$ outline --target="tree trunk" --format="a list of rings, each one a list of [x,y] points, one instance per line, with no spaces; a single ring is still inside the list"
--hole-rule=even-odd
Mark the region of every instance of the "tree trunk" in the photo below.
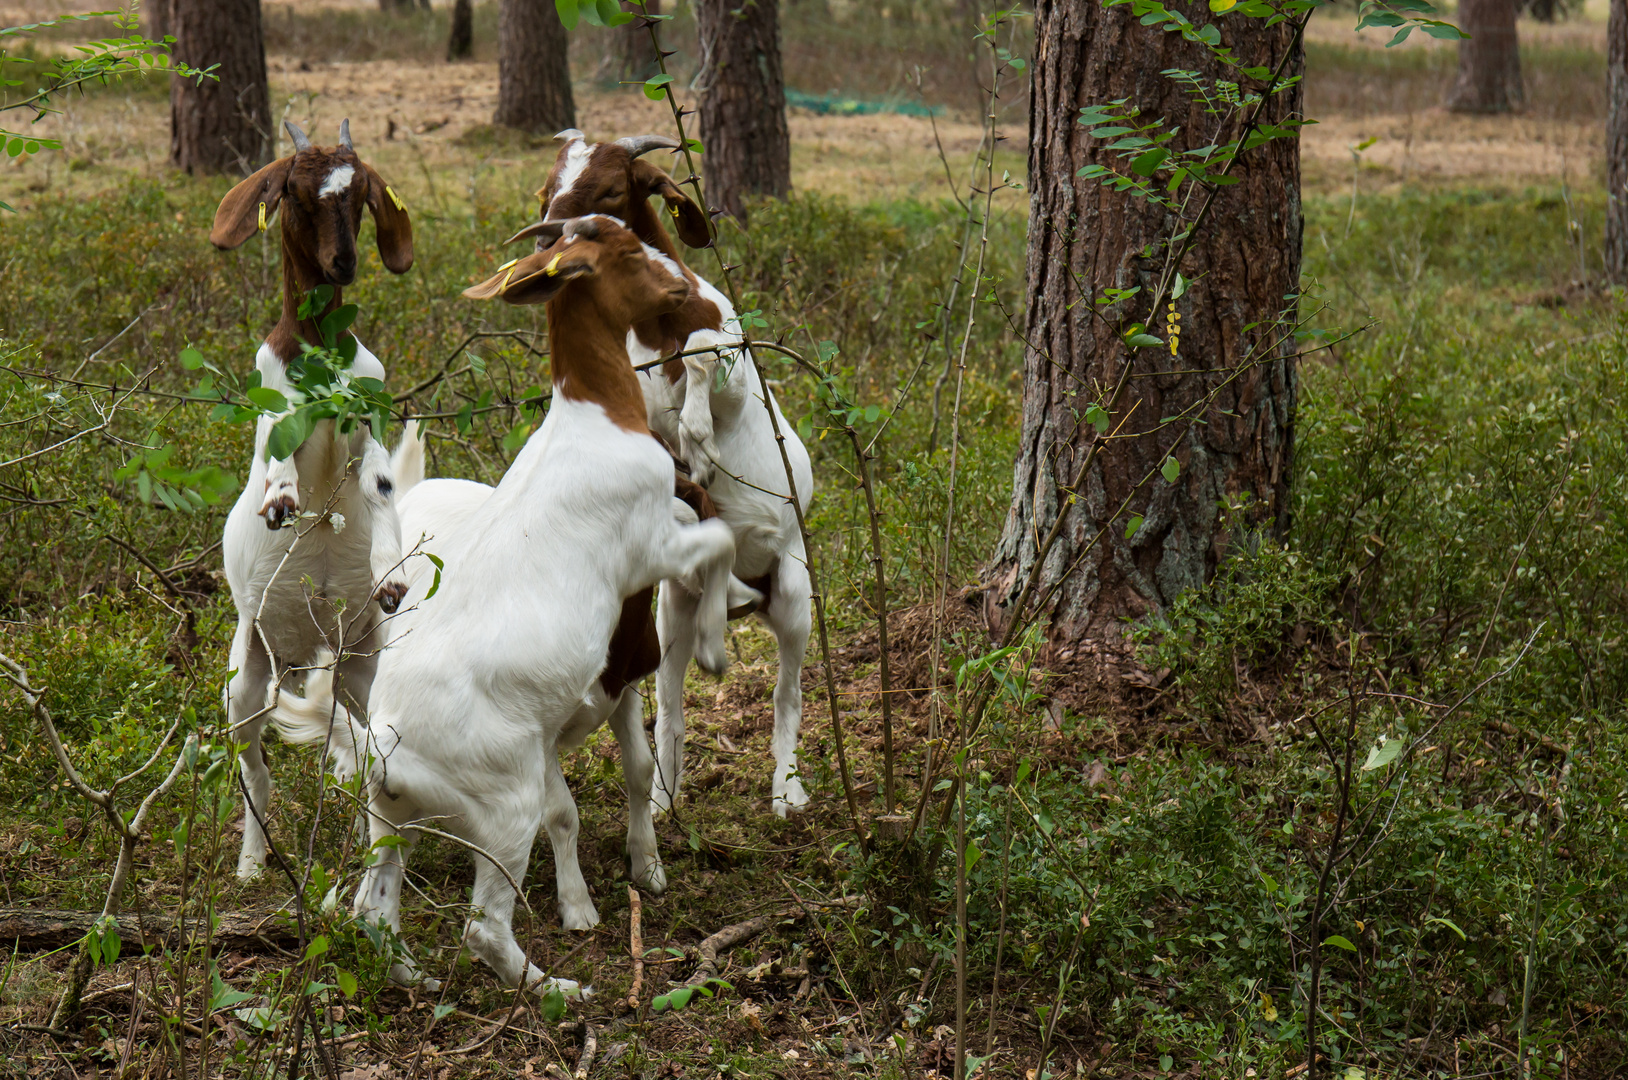
[[[430,0],[379,0],[379,7],[382,12],[404,12],[411,11],[416,8],[427,11],[432,9]]]
[[[658,73],[659,68],[656,53],[647,24],[641,17],[613,30],[612,54],[606,58],[608,71],[616,81],[643,81]],[[653,16],[661,15],[661,0],[647,0],[643,11]],[[623,9],[638,15],[640,8],[629,0],[623,0]]]
[[[699,110],[700,131],[705,144],[703,176],[708,202],[745,223],[747,198],[754,195],[784,196],[790,190],[790,156],[778,26],[778,0],[696,0],[695,9],[701,52],[703,90]]]
[[[576,126],[568,57],[568,36],[551,0],[501,0],[499,19],[499,99],[493,122],[499,125],[548,134]]]
[[[169,32],[177,38],[173,56],[197,68],[216,67],[217,79],[173,79],[171,95],[171,163],[190,174],[250,173],[268,161],[272,143],[272,128],[259,0],[173,0]]]
[[[1607,83],[1609,106],[1606,142],[1606,152],[1608,176],[1605,258],[1607,277],[1616,284],[1628,284],[1628,0],[1611,0],[1608,28],[1608,50]]]
[[[473,39],[473,27],[472,0],[455,0],[452,12],[447,53],[448,62],[468,58],[472,55]]]
[[[1456,80],[1448,95],[1446,104],[1451,111],[1474,113],[1500,113],[1518,110],[1526,103],[1519,58],[1515,0],[1462,0],[1458,9],[1458,25],[1469,37],[1460,40],[1458,47],[1459,68]]]
[[[165,37],[172,33],[172,0],[151,0],[140,9],[139,24],[141,32],[149,39],[162,42]]]
[[[1192,285],[1174,305],[1180,316],[1179,353],[1153,347],[1130,351],[1120,336],[1135,321],[1164,339],[1168,311],[1147,311],[1164,263],[1164,241],[1180,230],[1173,213],[1076,176],[1095,163],[1126,173],[1127,165],[1077,122],[1081,107],[1124,98],[1181,129],[1171,148],[1195,148],[1237,137],[1237,125],[1223,132],[1183,85],[1159,73],[1175,67],[1227,78],[1204,48],[1141,23],[1128,5],[1106,7],[1097,0],[1043,0],[1036,4],[1028,170],[1031,195],[1028,241],[1024,411],[1012,506],[993,564],[985,615],[1001,630],[1062,504],[1067,519],[1045,563],[1027,612],[1049,624],[1055,662],[1111,665],[1120,658],[1125,621],[1163,611],[1179,594],[1210,579],[1237,531],[1256,530],[1280,537],[1286,529],[1296,390],[1293,337],[1275,323],[1299,287],[1302,229],[1298,141],[1277,139],[1246,153],[1233,172],[1240,182],[1222,189],[1179,270]],[[1247,65],[1273,66],[1293,44],[1290,25],[1263,28],[1259,19],[1216,19],[1225,41]],[[1099,432],[1083,418],[1093,401],[1104,406],[1127,362],[1137,369],[1109,423],[1110,434],[1073,497],[1059,494],[1077,477]],[[1272,124],[1301,111],[1299,85],[1272,97],[1262,119]],[[1219,389],[1219,394],[1192,427],[1160,424]],[[1118,305],[1095,304],[1108,287],[1143,291]],[[1155,471],[1172,454],[1182,470],[1173,484]],[[1248,502],[1240,514],[1223,515],[1226,502]],[[1139,513],[1144,519],[1128,539],[1125,526]],[[1296,54],[1284,74],[1302,70]]]

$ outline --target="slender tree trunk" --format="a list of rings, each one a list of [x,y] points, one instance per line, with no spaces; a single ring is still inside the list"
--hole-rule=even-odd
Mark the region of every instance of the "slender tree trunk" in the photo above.
[[[649,78],[658,72],[658,60],[646,22],[639,17],[614,30],[610,54],[606,58],[605,73],[617,81],[641,81]],[[653,16],[661,15],[661,0],[647,0],[643,11]],[[622,8],[637,15],[641,9],[629,0],[623,0]]]
[[[142,33],[152,40],[161,41],[172,32],[172,8],[173,0],[150,0],[140,8],[139,24]]]
[[[173,79],[171,97],[171,163],[192,174],[250,173],[269,159],[272,128],[259,0],[173,0],[169,32],[177,38],[173,56],[197,68],[215,67],[219,79]]]
[[[1606,144],[1608,179],[1605,260],[1607,276],[1613,283],[1628,284],[1628,0],[1611,0],[1608,28],[1608,54],[1607,81],[1609,105]]]
[[[1458,27],[1470,36],[1460,40],[1458,47],[1459,68],[1456,80],[1448,95],[1446,104],[1451,111],[1474,113],[1501,113],[1519,110],[1525,103],[1517,36],[1515,0],[1461,0],[1458,11]]]
[[[472,0],[455,0],[452,12],[447,53],[448,62],[468,58],[472,55],[473,39],[473,27]]]
[[[532,132],[551,133],[576,125],[568,57],[568,37],[551,0],[501,0],[499,19],[499,99],[493,122],[497,124]]]
[[[703,177],[709,202],[745,223],[747,198],[754,195],[784,196],[790,191],[790,157],[778,25],[778,0],[694,0],[701,52],[703,90],[699,111],[700,131],[705,144]]]
[[[1124,622],[1162,611],[1182,592],[1208,581],[1238,530],[1281,535],[1286,529],[1296,390],[1293,337],[1275,325],[1298,291],[1302,233],[1298,142],[1278,139],[1248,152],[1197,233],[1180,271],[1192,284],[1174,306],[1180,317],[1179,349],[1127,349],[1120,335],[1136,321],[1164,340],[1168,312],[1146,310],[1164,264],[1164,240],[1181,229],[1170,212],[1076,176],[1095,163],[1123,172],[1127,165],[1077,122],[1082,106],[1124,98],[1181,129],[1172,148],[1195,148],[1237,136],[1163,71],[1175,67],[1227,78],[1204,48],[1141,23],[1128,5],[1107,7],[1098,0],[1041,0],[1035,6],[1036,42],[1030,103],[1027,340],[1023,420],[1011,510],[992,567],[985,615],[1002,629],[1059,511],[1068,515],[1042,570],[1029,612],[1049,624],[1055,662],[1112,668],[1121,657]],[[1290,25],[1265,28],[1258,19],[1218,18],[1224,40],[1247,65],[1273,66],[1293,45]],[[1126,363],[1135,369],[1094,463],[1073,495],[1066,492],[1101,436],[1085,415],[1092,402],[1104,406]],[[1272,98],[1262,119],[1276,123],[1302,109],[1299,85]],[[1161,423],[1219,389],[1219,395],[1187,432]],[[1142,291],[1121,304],[1096,304],[1109,287]],[[1181,466],[1177,482],[1167,482],[1157,471],[1169,452]],[[1248,504],[1239,514],[1223,515],[1227,502]],[[1196,6],[1187,9],[1200,24],[1213,21]],[[1138,513],[1144,520],[1127,538],[1126,525]],[[1297,54],[1285,73],[1301,71]]]

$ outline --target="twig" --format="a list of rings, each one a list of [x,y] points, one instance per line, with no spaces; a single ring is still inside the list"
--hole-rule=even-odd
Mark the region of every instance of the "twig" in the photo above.
[[[628,1008],[635,1010],[639,1008],[644,970],[641,918],[642,908],[640,895],[636,889],[630,885],[627,890],[630,908],[630,949],[632,957],[633,971],[632,985],[626,1001]]]

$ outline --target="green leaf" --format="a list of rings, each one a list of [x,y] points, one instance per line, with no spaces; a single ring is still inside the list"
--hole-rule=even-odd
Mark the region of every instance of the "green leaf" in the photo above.
[[[1131,516],[1126,525],[1124,537],[1129,540],[1139,529],[1143,523],[1144,519],[1143,515],[1139,514],[1135,514]]]
[[[875,423],[881,415],[881,406],[873,404],[865,409],[864,414],[864,420],[868,423]]]
[[[1174,283],[1171,296],[1172,300],[1180,299],[1186,292],[1191,282],[1178,272],[1175,277]]]
[[[1331,945],[1346,951],[1354,952],[1358,951],[1355,945],[1346,938],[1340,935],[1331,935],[1322,943],[1326,946]]]
[[[669,1011],[681,1011],[689,1005],[697,992],[697,988],[685,986],[671,991],[652,1000],[651,1005],[652,1012],[659,1013]]]
[[[1150,177],[1169,156],[1169,151],[1159,146],[1136,157],[1131,163],[1132,171],[1144,177]]]
[[[435,1005],[432,1011],[432,1020],[437,1021],[452,1013],[455,1009],[454,1005],[442,1003]]]
[[[1167,456],[1164,462],[1161,466],[1161,473],[1166,481],[1170,483],[1174,483],[1180,475],[1180,466],[1178,461],[1173,457]]]
[[[249,993],[239,991],[224,983],[218,971],[214,970],[211,974],[210,1012],[214,1012],[233,1007],[255,996]]]
[[[556,11],[562,23],[566,30],[572,30],[576,27],[579,17],[577,0],[555,0]]]
[[[444,561],[432,553],[424,552],[425,557],[429,559],[435,567],[432,584],[425,594],[424,600],[430,599],[438,591],[444,566]]]
[[[1467,940],[1466,934],[1457,924],[1450,920],[1443,917],[1431,917],[1426,920],[1426,925],[1437,923],[1444,925],[1452,930],[1463,940]]]
[[[502,449],[507,453],[513,454],[524,446],[532,431],[532,425],[528,423],[521,423],[514,426],[505,436],[501,443]]]
[[[247,389],[244,394],[252,403],[269,413],[280,413],[288,409],[288,400],[283,394],[274,389],[261,386],[255,386]]]
[[[542,998],[540,1004],[540,1010],[546,1022],[553,1024],[558,1022],[564,1017],[566,1010],[566,1000],[564,994],[556,987],[548,991]]]
[[[268,438],[267,453],[273,460],[288,460],[305,441],[314,425],[309,407],[303,407],[275,423]]]
[[[357,315],[358,309],[356,304],[347,304],[337,308],[324,317],[319,328],[325,343],[332,347],[341,333],[350,328]]]
[[[1110,416],[1100,405],[1094,403],[1086,407],[1085,418],[1087,422],[1091,423],[1099,434],[1106,432],[1110,425]]]
[[[1128,335],[1125,340],[1130,347],[1158,347],[1165,344],[1157,338],[1145,333],[1139,332]]]
[[[601,24],[607,27],[617,27],[632,21],[633,14],[622,10],[616,0],[596,0],[596,9]]]
[[[983,857],[983,853],[975,841],[969,840],[965,853],[965,868],[969,873]]]
[[[325,954],[329,948],[329,943],[326,935],[318,935],[308,944],[305,954],[304,959],[308,961]]]
[[[184,368],[188,370],[196,370],[203,366],[205,361],[201,353],[189,346],[181,352],[180,359]]]
[[[667,92],[666,88],[672,81],[672,75],[663,73],[648,79],[643,85],[643,91],[646,97],[654,101],[661,101]]]
[[[1394,761],[1399,755],[1404,747],[1404,740],[1393,738],[1386,736],[1382,745],[1371,749],[1362,767],[1362,771],[1370,771],[1384,767]]]
[[[357,978],[351,973],[342,969],[336,969],[336,981],[341,992],[347,997],[354,997],[358,988]]]

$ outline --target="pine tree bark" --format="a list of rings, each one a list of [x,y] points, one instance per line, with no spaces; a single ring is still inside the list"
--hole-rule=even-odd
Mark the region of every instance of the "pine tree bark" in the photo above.
[[[1179,351],[1127,348],[1120,336],[1132,322],[1144,322],[1164,341],[1167,311],[1146,310],[1164,265],[1164,241],[1181,229],[1171,212],[1077,177],[1078,170],[1097,163],[1124,172],[1127,166],[1077,122],[1081,107],[1124,98],[1181,129],[1172,148],[1195,148],[1233,138],[1182,85],[1159,73],[1173,67],[1227,77],[1204,48],[1139,22],[1128,5],[1107,7],[1098,0],[1041,0],[1035,6],[1036,43],[1030,106],[1027,331],[1023,418],[1012,505],[987,582],[986,617],[1001,632],[1059,512],[1067,515],[1027,610],[1049,628],[1053,662],[1113,667],[1122,660],[1124,622],[1165,610],[1181,593],[1208,581],[1241,529],[1280,537],[1287,528],[1296,395],[1293,337],[1275,325],[1298,291],[1302,234],[1297,140],[1277,139],[1248,152],[1234,171],[1238,184],[1222,188],[1180,269],[1192,285],[1175,305],[1180,317]],[[1256,19],[1215,19],[1225,42],[1248,64],[1271,67],[1292,48],[1287,75],[1303,66],[1289,24],[1266,28]],[[1083,417],[1092,402],[1104,405],[1126,364],[1134,365],[1127,392],[1110,419],[1110,436],[1077,489],[1067,492],[1100,435]],[[1299,85],[1271,98],[1262,119],[1275,123],[1302,110]],[[1184,435],[1160,422],[1204,400],[1214,390],[1219,394]],[[1120,305],[1095,304],[1108,287],[1143,291]],[[1168,452],[1181,464],[1177,482],[1166,482],[1157,471]],[[1134,513],[1144,518],[1128,539],[1125,525]],[[1200,23],[1211,21],[1196,4],[1185,10]],[[1246,505],[1235,515],[1221,511],[1228,502]]]
[[[494,124],[547,135],[577,125],[570,76],[567,33],[551,0],[501,0],[499,19],[499,97]]]
[[[778,22],[778,0],[694,0],[703,71],[699,114],[700,132],[705,144],[703,178],[709,203],[746,223],[748,198],[758,195],[784,197],[790,190],[790,156]]]
[[[447,58],[449,62],[468,58],[472,55],[473,43],[473,23],[472,0],[455,0],[452,12],[448,43]]]
[[[217,79],[173,79],[171,95],[171,163],[190,174],[249,173],[266,163],[272,148],[272,128],[259,0],[173,0],[169,30],[177,39],[172,56],[199,69],[216,65]]]
[[[647,23],[637,16],[633,21],[614,29],[612,51],[607,58],[606,68],[617,81],[644,81],[659,71],[658,60]],[[647,0],[642,11],[653,16],[661,15],[661,0]],[[623,9],[638,16],[641,11],[638,5],[627,0],[622,0]]]
[[[1474,113],[1503,113],[1522,109],[1526,100],[1519,55],[1515,0],[1461,0],[1458,10],[1458,27],[1470,36],[1459,40],[1457,77],[1445,103],[1451,111]]]
[[[1608,279],[1616,284],[1628,284],[1628,0],[1611,0],[1608,28],[1608,51],[1607,84],[1609,107],[1606,144],[1608,194],[1605,240],[1605,266]]]

